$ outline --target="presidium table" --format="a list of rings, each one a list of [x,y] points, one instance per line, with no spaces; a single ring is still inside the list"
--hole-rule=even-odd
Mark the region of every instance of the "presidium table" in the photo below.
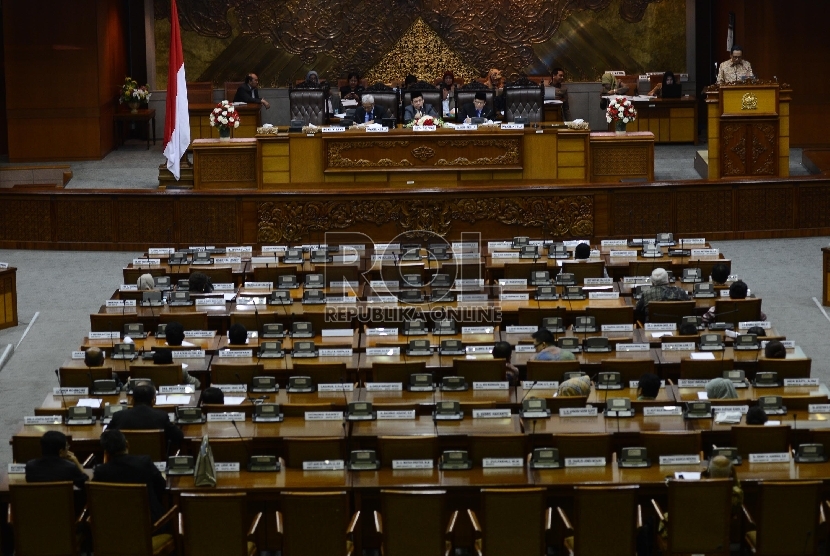
[[[235,138],[226,143],[213,139],[193,140],[194,190],[232,189],[253,190],[281,190],[288,184],[312,184],[385,183],[395,185],[449,182],[455,185],[476,181],[506,180],[556,183],[617,182],[621,180],[653,181],[654,136],[650,131],[621,134],[576,130],[543,124],[522,129],[479,128],[475,130],[438,129],[434,131],[416,131],[400,128],[377,133],[355,128],[340,132],[294,133],[281,132],[261,133],[252,138]]]

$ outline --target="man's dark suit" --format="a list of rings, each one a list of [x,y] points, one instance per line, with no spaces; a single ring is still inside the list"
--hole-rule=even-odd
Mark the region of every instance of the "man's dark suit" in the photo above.
[[[494,119],[494,112],[488,108],[486,104],[484,106],[481,111],[481,115],[479,116],[474,104],[475,103],[467,103],[462,106],[456,120],[459,123],[463,123],[466,118],[482,117],[490,120]]]
[[[373,108],[370,118],[374,123],[380,124],[383,117],[386,117],[388,111],[383,107],[376,104]],[[359,124],[366,123],[365,117],[366,113],[363,105],[356,108],[353,120],[355,124]]]
[[[168,415],[165,411],[150,407],[146,405],[139,404],[130,409],[125,409],[114,414],[108,428],[111,430],[139,430],[162,429],[165,431],[165,436],[168,442],[179,444],[183,438],[183,433],[179,428],[170,422]]]
[[[146,484],[148,491],[151,517],[153,522],[157,521],[164,513],[164,509],[161,503],[161,499],[166,487],[166,481],[148,456],[126,454],[114,457],[108,462],[95,467],[92,481],[131,484]]]
[[[434,118],[438,118],[438,115],[435,111],[432,105],[428,103],[424,103],[421,109],[422,116],[430,116]],[[405,108],[404,117],[404,123],[408,123],[413,120],[416,112],[415,108],[410,104]]]
[[[259,98],[257,89],[252,89],[248,84],[244,84],[238,88],[233,100],[233,102],[240,102],[261,104],[262,100]]]
[[[84,483],[88,480],[88,476],[75,465],[72,461],[56,456],[45,456],[40,458],[31,460],[26,463],[26,481],[31,483],[38,482],[47,482],[72,481],[76,487],[83,488]]]

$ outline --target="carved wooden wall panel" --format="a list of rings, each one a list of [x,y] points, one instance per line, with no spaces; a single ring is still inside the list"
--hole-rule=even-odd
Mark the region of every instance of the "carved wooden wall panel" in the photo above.
[[[256,182],[256,153],[238,152],[229,153],[211,153],[201,157],[201,179],[205,182],[234,182],[247,181]]]
[[[790,186],[760,188],[749,186],[738,189],[736,202],[737,207],[738,230],[767,230],[788,229],[793,227],[794,188]]]
[[[750,165],[751,175],[756,176],[778,176],[778,126],[777,122],[773,123],[767,122],[760,122],[748,125],[749,150],[748,155],[750,159]]]
[[[195,245],[222,243],[228,241],[237,242],[239,237],[238,228],[237,207],[233,197],[219,198],[204,200],[184,200],[179,203],[179,231],[180,242]]]
[[[800,188],[798,194],[798,214],[796,225],[800,228],[818,228],[830,226],[830,186],[826,185],[815,186],[805,185]]]
[[[730,232],[733,228],[732,209],[732,188],[717,190],[679,190],[676,195],[676,233]]]
[[[776,122],[762,121],[758,122],[732,121],[721,123],[721,139],[723,146],[721,157],[722,176],[727,177],[754,176],[778,176],[778,127]]]
[[[172,243],[175,237],[173,226],[175,219],[173,203],[167,200],[146,201],[137,200],[129,202],[117,202],[115,208],[118,225],[118,242],[125,242],[165,244]]]
[[[723,147],[721,153],[721,176],[728,177],[743,176],[748,175],[747,160],[747,129],[745,124],[739,123],[722,123],[721,130],[721,140]]]
[[[56,203],[55,210],[57,237],[57,242],[72,242],[107,243],[115,241],[112,222],[112,201],[108,198],[91,198],[87,200],[75,198]]]
[[[673,196],[671,191],[665,191],[647,192],[643,191],[633,192],[619,192],[613,191],[609,197],[609,213],[612,219],[611,234],[617,236],[632,235],[636,237],[650,237],[661,231],[669,231],[673,220],[672,210]]]
[[[48,198],[35,200],[31,199],[4,199],[0,204],[0,234],[3,240],[16,241],[29,241],[48,242],[52,240],[51,206]]]

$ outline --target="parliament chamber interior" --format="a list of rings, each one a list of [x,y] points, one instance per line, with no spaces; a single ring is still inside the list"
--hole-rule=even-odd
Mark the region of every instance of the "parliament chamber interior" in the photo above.
[[[290,3],[189,0],[48,0],[42,4],[2,3],[3,61],[0,181],[0,415],[8,438],[0,480],[0,548],[4,555],[104,554],[257,555],[501,555],[826,554],[830,505],[830,400],[827,334],[830,300],[830,143],[821,92],[829,78],[813,61],[830,50],[821,39],[830,8],[822,3],[731,0],[476,1],[452,8],[437,2]]]

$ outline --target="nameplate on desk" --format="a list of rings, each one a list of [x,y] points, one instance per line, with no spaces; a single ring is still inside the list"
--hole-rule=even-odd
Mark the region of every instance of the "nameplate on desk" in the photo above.
[[[629,388],[636,389],[639,387],[639,380],[630,380],[629,383]],[[661,380],[660,383],[660,388],[665,388],[665,380]]]
[[[330,337],[353,337],[354,333],[352,329],[349,328],[345,329],[323,329],[321,334],[323,338]]]
[[[487,345],[485,346],[480,345],[476,346],[466,346],[465,353],[470,355],[481,354],[491,354],[494,348],[494,345]]]
[[[472,241],[463,241],[457,242],[453,241],[455,242],[451,242],[451,249],[455,251],[478,251],[479,247],[478,242]]]
[[[713,405],[712,409],[714,413],[733,412],[739,412],[742,414],[747,414],[749,407],[748,405]]]
[[[354,384],[350,382],[345,382],[343,383],[322,383],[318,384],[318,392],[354,392]]]
[[[199,298],[195,299],[195,306],[208,306],[225,305],[224,297],[209,297],[205,298]]]
[[[403,386],[401,382],[366,382],[365,385],[367,391],[372,392],[381,391],[379,392],[388,391],[403,391]]]
[[[455,130],[468,131],[473,131],[478,129],[478,125],[476,124],[459,124],[454,127]]]
[[[647,276],[628,276],[623,278],[623,284],[636,284],[649,283],[651,278]]]
[[[696,347],[695,342],[666,342],[661,345],[662,351],[694,351]]]
[[[339,281],[331,281],[328,285],[332,288],[359,288],[359,281],[347,281],[341,280]]]
[[[691,454],[687,455],[679,455],[659,456],[659,465],[674,465],[697,464],[701,463],[700,456],[696,454]]]
[[[503,287],[510,286],[518,286],[527,287],[527,279],[499,279],[498,284]]]
[[[494,328],[491,326],[463,326],[462,329],[462,335],[475,334],[491,334],[494,332]]]
[[[559,408],[559,417],[575,417],[594,416],[598,416],[598,411],[596,407],[591,407],[575,408]]]
[[[381,243],[377,243],[373,245],[375,251],[384,251],[388,249],[397,250],[401,248],[401,243],[389,243],[385,244]]]
[[[706,243],[705,238],[685,238],[681,240],[676,240],[679,245],[682,241],[682,245],[705,245]]]
[[[208,422],[218,422],[245,421],[245,412],[221,412],[219,413],[208,413],[206,418]]]
[[[549,389],[549,390],[558,389],[560,382],[558,381],[532,381],[526,380],[522,382],[522,387],[526,394],[530,389],[538,390]]]
[[[601,332],[633,332],[633,324],[605,324],[601,325]]]
[[[677,327],[676,323],[645,323],[645,331],[676,331]]]
[[[329,296],[325,298],[326,304],[354,304],[357,300],[357,296]]]
[[[159,390],[158,390],[160,394],[190,394],[194,393],[194,387],[191,385],[182,384],[178,385],[165,385],[159,386]],[[217,385],[213,385],[214,387]]]
[[[613,285],[613,278],[584,278],[584,286],[597,285]]]
[[[503,293],[498,297],[502,301],[529,301],[529,293]],[[617,293],[613,295],[618,295]]]
[[[532,325],[528,326],[512,325],[508,325],[506,328],[506,332],[509,334],[530,334],[534,333],[538,331],[538,326]]]
[[[62,417],[59,415],[49,415],[45,416],[24,416],[24,425],[39,425],[62,424]]]
[[[71,354],[71,359],[74,360],[81,360],[85,359],[85,351],[72,351]]]
[[[329,470],[345,470],[345,464],[344,460],[324,460],[322,461],[304,461],[302,467],[304,471]]]
[[[202,252],[211,250],[215,248],[215,246],[213,245],[203,245],[201,246],[190,246],[189,245],[188,250],[192,252]]]
[[[626,246],[627,244],[627,240],[623,239],[621,240],[602,240],[601,242],[601,246]]]
[[[502,251],[499,251],[492,253],[492,258],[497,259],[516,259],[520,258],[520,253],[517,251],[512,252]]]
[[[830,404],[808,404],[808,413],[817,414],[830,413]]]
[[[691,249],[691,257],[702,256],[719,256],[719,248],[712,248],[710,249]]]
[[[392,460],[392,469],[395,470],[420,469],[432,469],[434,465],[433,460],[426,459],[424,460]],[[25,464],[21,464],[25,466]]]
[[[241,257],[217,257],[213,259],[215,264],[241,264]]]
[[[512,249],[513,247],[512,241],[488,241],[487,245],[489,250],[491,251],[495,249]]]
[[[353,348],[320,348],[318,352],[319,357],[349,357],[353,355]]]
[[[240,472],[240,466],[239,462],[215,462],[214,467],[216,472]]]
[[[398,303],[398,298],[393,295],[387,295],[385,296],[368,296],[367,301],[370,303]]]
[[[619,299],[619,292],[589,292],[589,300],[610,300]]]
[[[747,321],[743,322],[739,322],[738,327],[740,329],[748,329],[754,327],[759,327],[763,329],[767,330],[772,328],[772,324],[767,321]]]
[[[345,132],[346,128],[342,126],[326,126],[321,128],[321,132],[326,133],[336,133]]]
[[[457,302],[469,302],[488,301],[488,294],[457,294]]]
[[[247,393],[247,384],[215,384],[215,383],[210,386],[220,389],[224,393]]]
[[[168,255],[175,252],[175,248],[148,248],[148,254],[152,256],[153,255]]]
[[[728,298],[730,297],[730,293],[728,289],[725,289],[720,291],[720,297],[723,298]]]
[[[322,411],[307,411],[304,415],[306,421],[339,421],[343,420],[343,412],[333,411],[324,412]]]
[[[396,258],[394,254],[374,254],[370,257],[372,261],[392,261],[396,260]]]
[[[133,260],[133,266],[142,266],[159,265],[161,260],[157,258],[138,258]]]
[[[511,409],[474,409],[472,413],[472,418],[509,418],[511,415]]]
[[[820,384],[819,378],[786,378],[782,381],[784,386],[819,386]]]
[[[89,332],[88,337],[90,340],[103,339],[111,340],[112,339],[120,339],[120,332],[116,331],[112,331],[108,332]]]
[[[9,475],[14,474],[25,474],[26,470],[26,463],[9,463],[7,468],[7,472]]]
[[[525,127],[525,125],[520,123],[502,123],[500,127],[500,129],[505,130],[523,130]]]
[[[604,467],[606,464],[606,457],[584,457],[582,458],[565,458],[565,467]]]
[[[522,468],[524,463],[524,458],[482,458],[482,468]]]
[[[790,460],[790,456],[788,452],[783,452],[781,453],[759,453],[755,454],[751,453],[749,455],[749,463],[788,463]]]
[[[237,246],[235,247],[228,247],[226,248],[226,252],[231,253],[244,253],[248,252],[249,253],[253,251],[253,247],[251,246]]]
[[[522,352],[526,353],[535,352],[536,350],[535,346],[532,344],[517,344],[515,347],[514,351],[517,353],[522,353]]]
[[[705,387],[709,380],[710,379],[678,379],[678,386],[682,388],[698,388]]]
[[[682,416],[683,412],[682,408],[679,406],[647,407],[649,406],[643,408],[644,416]]]
[[[364,130],[368,133],[386,133],[390,132],[388,127],[380,126],[367,126]]]
[[[416,416],[415,415],[415,409],[411,410],[378,410],[376,416],[378,420],[414,420]]]
[[[232,283],[215,283],[217,284],[213,284],[213,287],[214,291],[232,291],[235,289],[235,285]]]
[[[366,356],[400,356],[400,347],[376,347],[374,348],[366,348]]]
[[[427,131],[436,131],[436,128],[437,129],[435,125],[412,125],[412,130],[417,132],[422,131],[420,132]]]
[[[643,351],[641,352],[649,351],[650,347],[648,343],[618,343],[616,346],[616,352],[626,352]]]
[[[138,287],[137,285],[125,284],[121,284],[119,288],[120,291],[138,291]]]
[[[215,331],[209,330],[190,330],[184,332],[184,338],[213,338],[215,335]]]
[[[636,258],[638,254],[636,250],[610,250],[610,256],[619,258],[620,257],[629,257]]]
[[[237,350],[223,349],[218,352],[218,356],[221,358],[249,358],[253,357],[253,350],[249,349]]]
[[[484,279],[456,279],[453,284],[457,287],[465,287],[469,286],[476,287],[484,287]]]
[[[88,387],[53,387],[53,395],[88,395]]]
[[[275,256],[258,256],[256,257],[251,257],[251,264],[277,264],[278,262]]]
[[[473,390],[509,390],[509,381],[473,381]]]
[[[202,348],[197,350],[172,350],[172,357],[175,359],[182,359],[205,358],[205,352]]]

